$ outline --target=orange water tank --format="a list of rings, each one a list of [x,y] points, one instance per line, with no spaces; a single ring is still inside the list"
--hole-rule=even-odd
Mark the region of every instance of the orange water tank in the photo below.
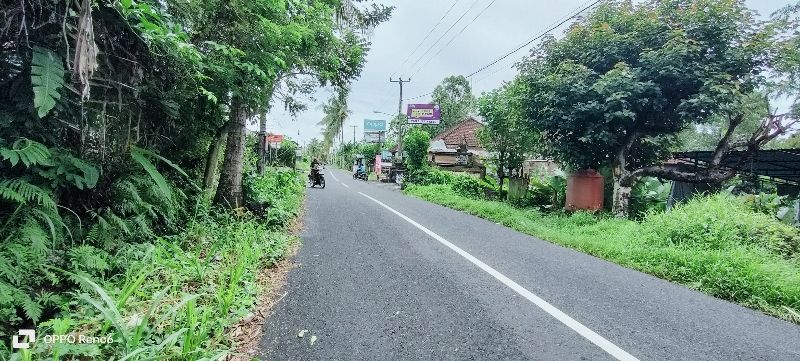
[[[604,181],[603,176],[596,171],[590,169],[578,171],[570,175],[567,182],[567,188],[565,210],[572,211],[579,210],[597,211],[603,209],[604,193]]]

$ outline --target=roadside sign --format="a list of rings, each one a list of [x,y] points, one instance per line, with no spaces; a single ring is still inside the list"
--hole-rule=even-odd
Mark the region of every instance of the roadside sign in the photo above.
[[[440,124],[441,116],[441,111],[439,105],[435,104],[409,104],[407,110],[408,124]]]
[[[381,132],[386,131],[386,120],[382,120],[364,119],[364,128],[363,128],[365,133],[370,132]]]
[[[379,154],[375,154],[374,170],[376,174],[381,174],[382,169],[381,160],[381,155]]]
[[[270,134],[266,136],[266,143],[272,148],[276,148],[280,147],[280,143],[284,140],[284,135],[278,134]]]
[[[385,136],[383,131],[372,131],[368,132],[364,132],[364,141],[368,143],[380,143],[385,140]]]

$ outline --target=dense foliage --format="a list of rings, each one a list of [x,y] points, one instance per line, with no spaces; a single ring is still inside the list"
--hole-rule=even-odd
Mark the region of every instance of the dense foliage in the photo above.
[[[536,134],[527,129],[520,111],[521,107],[518,103],[520,99],[519,90],[513,83],[484,94],[480,98],[478,103],[479,113],[483,118],[485,125],[478,134],[481,145],[490,153],[489,160],[496,170],[496,174],[502,190],[502,186],[505,179],[510,176],[521,176],[523,161],[535,152],[536,146]]]
[[[270,287],[262,273],[285,255],[292,241],[285,231],[299,211],[305,186],[299,174],[287,171],[271,171],[262,176],[248,179],[253,197],[266,200],[270,207],[260,218],[246,212],[238,215],[207,208],[198,209],[180,233],[160,237],[152,236],[137,243],[122,243],[113,254],[84,245],[68,252],[77,256],[71,270],[63,273],[81,286],[72,294],[64,294],[57,313],[38,325],[39,334],[69,334],[74,332],[89,336],[110,336],[113,342],[93,344],[49,343],[37,342],[31,350],[19,350],[16,356],[29,357],[33,355],[42,360],[73,358],[118,359],[125,357],[136,359],[151,359],[155,358],[193,360],[221,358],[236,351],[227,330],[248,315],[264,290]],[[0,356],[11,350],[0,349]]]
[[[126,300],[159,294],[155,288],[170,286],[166,299],[173,301],[197,289],[221,291],[217,279],[209,275],[207,289],[186,279],[183,262],[208,263],[232,287],[225,303],[248,301],[230,300],[242,287],[228,272],[235,269],[251,276],[263,254],[280,254],[266,249],[281,238],[268,232],[292,217],[296,201],[285,207],[271,198],[251,210],[266,214],[269,226],[247,217],[234,217],[210,206],[234,207],[242,215],[243,196],[259,198],[262,193],[298,192],[290,177],[275,181],[242,182],[242,175],[256,173],[255,141],[246,142],[245,125],[279,104],[294,114],[306,108],[296,96],[322,86],[346,88],[363,69],[371,29],[388,18],[393,8],[362,0],[150,1],[7,1],[0,9],[4,22],[0,27],[0,319],[0,333],[7,334],[21,326],[72,329],[90,321],[87,331],[115,329],[125,342],[91,355],[106,359],[136,352],[143,345],[141,357],[183,354],[185,359],[201,359],[224,342],[221,326],[237,316],[214,306],[185,317],[210,317],[205,333],[178,320],[173,328],[155,325],[151,334],[141,335],[156,318],[177,318],[200,307],[202,297],[175,306],[175,310],[149,308],[150,298],[139,300],[121,322],[116,313],[126,313]],[[118,299],[110,305],[94,283]],[[209,235],[185,241],[180,238],[207,231]],[[217,259],[207,253],[218,249],[229,252]],[[138,294],[143,282],[148,285],[147,294]],[[70,320],[42,323],[53,317]],[[102,316],[109,324],[95,322]]]
[[[520,66],[520,73],[513,86],[522,97],[517,106],[533,133],[539,136],[536,143],[544,154],[570,169],[612,167],[615,185],[614,212],[620,215],[627,215],[631,188],[641,177],[650,176],[693,182],[718,182],[730,178],[734,173],[718,167],[722,158],[731,148],[753,152],[786,130],[792,119],[773,114],[763,97],[777,94],[796,99],[796,51],[790,47],[797,42],[796,7],[787,9],[771,21],[763,22],[740,0],[653,0],[644,2],[605,1],[586,17],[575,22],[561,39],[550,38],[542,43]],[[688,130],[698,130],[718,137],[710,148],[715,152],[707,171],[696,171],[661,166],[682,139],[678,135]]]
[[[422,127],[417,126],[411,128],[404,137],[403,142],[406,155],[405,162],[409,173],[413,173],[422,170],[428,166],[428,150],[430,146],[430,134]]]

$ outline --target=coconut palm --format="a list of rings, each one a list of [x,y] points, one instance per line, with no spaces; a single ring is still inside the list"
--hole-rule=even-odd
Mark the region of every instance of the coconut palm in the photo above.
[[[324,126],[323,135],[323,143],[326,149],[329,149],[333,142],[336,136],[340,134],[347,118],[351,112],[348,108],[347,101],[347,89],[341,89],[329,99],[327,103],[322,106],[325,115],[318,125]]]

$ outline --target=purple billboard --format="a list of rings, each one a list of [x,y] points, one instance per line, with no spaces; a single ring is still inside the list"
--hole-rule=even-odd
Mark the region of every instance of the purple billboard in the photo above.
[[[440,124],[441,116],[441,111],[439,105],[433,104],[409,104],[407,109],[408,123],[411,124]]]

